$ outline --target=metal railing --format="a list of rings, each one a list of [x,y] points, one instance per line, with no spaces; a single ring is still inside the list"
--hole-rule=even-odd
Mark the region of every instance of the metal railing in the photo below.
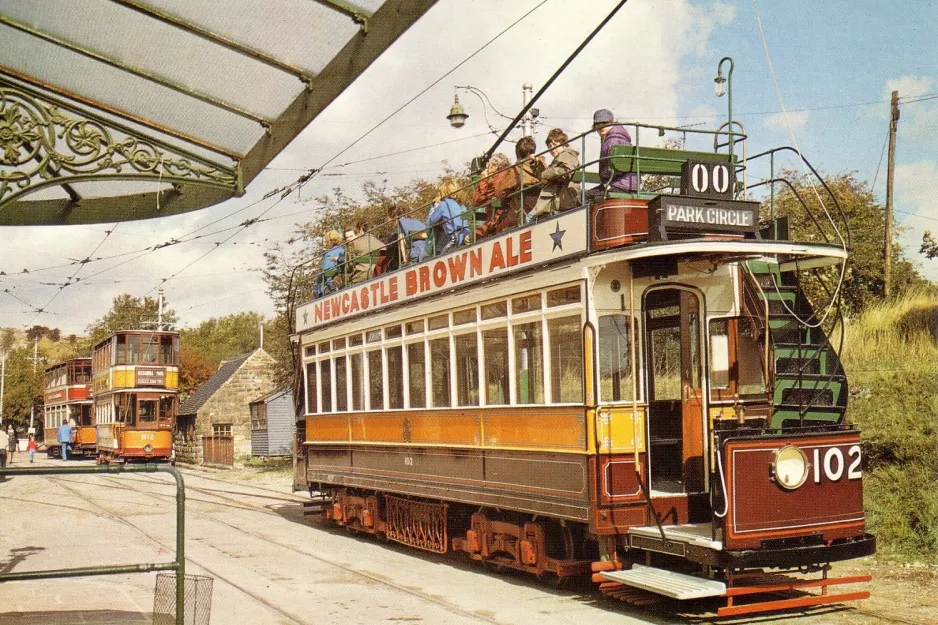
[[[172,474],[176,482],[176,547],[175,560],[171,562],[82,567],[63,569],[0,573],[0,584],[5,582],[135,573],[147,573],[155,571],[174,571],[176,575],[176,606],[175,625],[184,625],[185,589],[185,490],[182,475],[176,468],[168,465],[142,464],[140,465],[104,465],[73,467],[38,467],[6,468],[0,469],[0,481],[9,476],[144,473],[164,472]]]

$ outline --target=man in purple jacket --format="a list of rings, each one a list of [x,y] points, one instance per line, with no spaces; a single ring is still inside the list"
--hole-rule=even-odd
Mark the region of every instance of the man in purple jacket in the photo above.
[[[599,175],[603,186],[595,187],[588,192],[588,196],[592,198],[603,197],[609,192],[633,192],[638,188],[635,173],[620,173],[613,170],[608,158],[611,154],[613,145],[632,145],[630,134],[624,126],[616,124],[612,111],[605,109],[595,111],[593,118],[593,127],[599,135],[602,141],[600,156]]]

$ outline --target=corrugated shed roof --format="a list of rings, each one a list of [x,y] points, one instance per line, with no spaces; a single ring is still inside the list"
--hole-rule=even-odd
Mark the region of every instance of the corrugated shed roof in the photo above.
[[[254,352],[250,352],[235,357],[222,363],[218,370],[211,377],[183,402],[179,409],[179,415],[195,415],[200,408],[224,385]]]

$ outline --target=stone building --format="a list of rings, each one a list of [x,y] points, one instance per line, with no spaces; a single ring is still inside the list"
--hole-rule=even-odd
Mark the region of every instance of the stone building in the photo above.
[[[275,360],[261,348],[250,353],[241,355],[223,362],[216,373],[183,402],[179,409],[177,417],[176,448],[178,461],[193,463],[232,464],[234,458],[251,455],[251,419],[250,402],[275,390],[274,375]]]

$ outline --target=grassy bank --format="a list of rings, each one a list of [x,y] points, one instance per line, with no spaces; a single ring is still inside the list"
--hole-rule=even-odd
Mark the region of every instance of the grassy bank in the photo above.
[[[880,554],[929,562],[938,562],[938,298],[932,293],[912,292],[894,301],[874,306],[847,324],[846,342],[842,356],[850,383],[848,418],[861,428],[867,462],[864,488],[869,530],[878,536]]]

